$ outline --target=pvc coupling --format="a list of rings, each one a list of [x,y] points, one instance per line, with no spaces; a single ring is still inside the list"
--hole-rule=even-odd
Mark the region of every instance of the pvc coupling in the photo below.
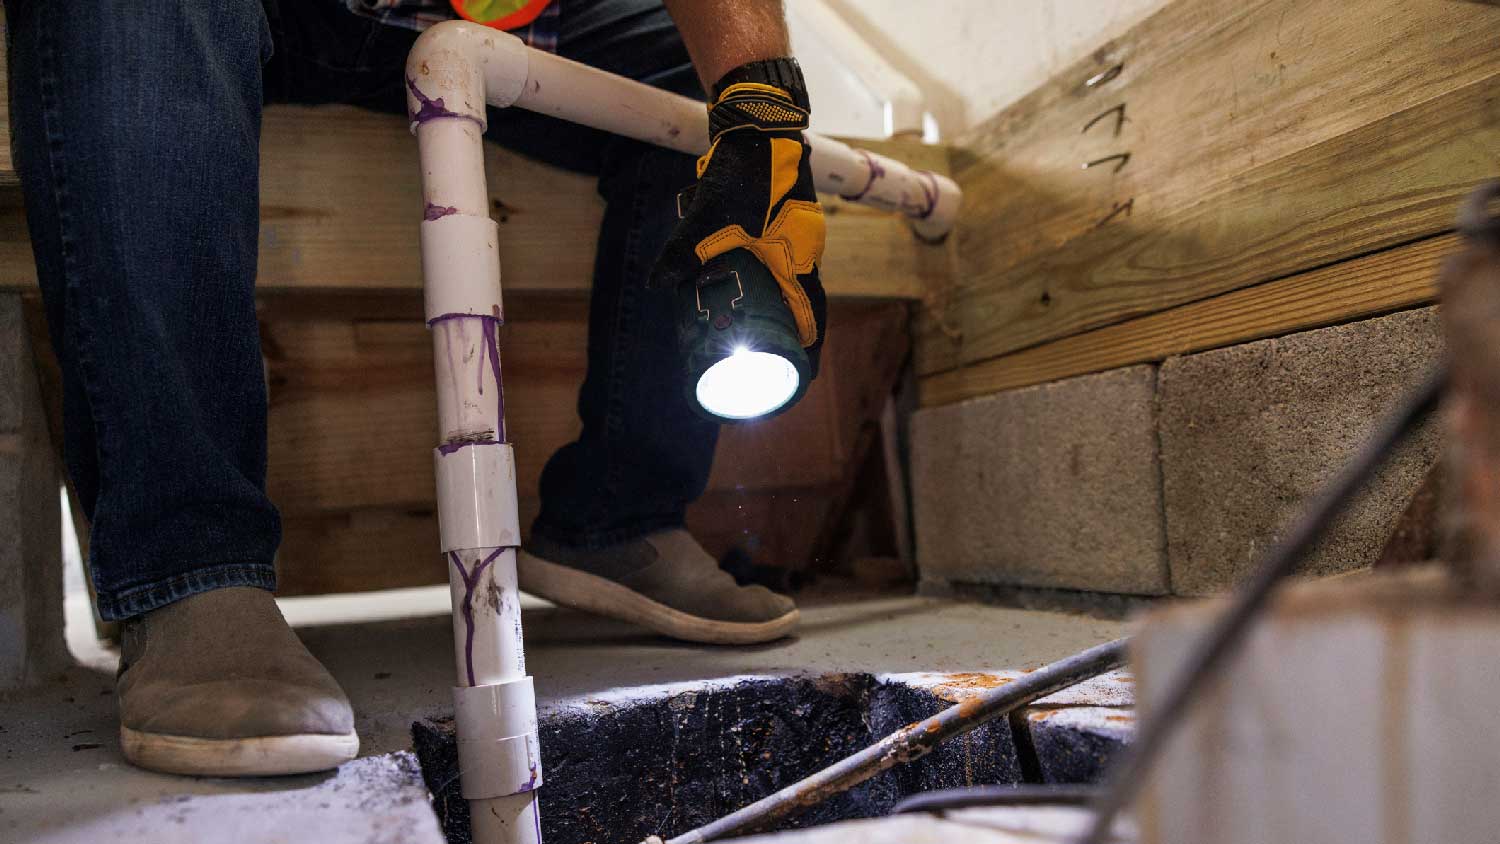
[[[469,800],[482,800],[533,791],[543,783],[532,677],[527,676],[500,684],[453,688],[462,797]]]

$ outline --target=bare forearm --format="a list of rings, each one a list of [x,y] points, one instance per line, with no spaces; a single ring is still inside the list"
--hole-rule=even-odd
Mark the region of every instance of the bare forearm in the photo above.
[[[782,0],[664,0],[683,38],[706,93],[729,71],[749,62],[789,56],[790,48]]]

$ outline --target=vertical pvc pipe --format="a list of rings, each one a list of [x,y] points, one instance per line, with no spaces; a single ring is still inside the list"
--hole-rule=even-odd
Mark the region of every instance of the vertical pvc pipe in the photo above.
[[[432,331],[440,442],[434,453],[442,554],[450,572],[457,683],[454,694],[462,794],[469,800],[472,839],[479,844],[540,844],[540,822],[535,790],[542,782],[533,686],[525,666],[515,552],[520,542],[513,451],[507,441],[499,337],[503,319],[496,224],[489,218],[483,167],[482,125],[470,116],[435,113],[415,121],[423,172],[424,211],[421,233],[426,317]]]
[[[454,692],[462,794],[470,801],[473,840],[481,844],[540,844],[540,825],[534,790],[542,783],[533,688],[525,667],[515,565],[519,534],[513,453],[505,435],[505,412],[498,338],[503,319],[496,224],[489,218],[483,153],[486,107],[514,105],[682,151],[700,153],[707,148],[707,116],[701,103],[525,47],[517,38],[466,22],[449,22],[430,27],[416,42],[406,64],[407,104],[421,159],[424,203],[421,238],[426,318],[433,334],[440,442],[434,453],[442,552],[450,571],[457,680]],[[950,180],[808,133],[818,189],[905,214],[923,237],[940,237],[951,227],[961,194]]]

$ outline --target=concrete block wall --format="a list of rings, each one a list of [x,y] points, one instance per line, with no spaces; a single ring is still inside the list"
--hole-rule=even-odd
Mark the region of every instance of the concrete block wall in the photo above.
[[[912,475],[918,563],[925,588],[937,591],[963,585],[1041,588],[1135,595],[1201,595],[1222,591],[1237,582],[1302,509],[1307,500],[1359,447],[1378,421],[1442,354],[1436,307],[1353,323],[1027,388],[917,412],[912,421]],[[1440,456],[1441,428],[1433,419],[1392,458],[1311,555],[1305,570],[1323,575],[1368,566],[1378,557],[1402,512]]]
[[[919,561],[924,579],[1157,595],[1168,591],[1157,451],[1154,366],[1140,366],[1054,383],[919,412],[913,425],[912,470]]]
[[[62,559],[59,494],[60,475],[49,440],[19,296],[0,293],[0,690],[16,687],[61,669],[68,661],[63,635]]]

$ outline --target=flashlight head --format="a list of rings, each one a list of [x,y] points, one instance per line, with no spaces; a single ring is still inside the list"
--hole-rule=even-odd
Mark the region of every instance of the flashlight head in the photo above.
[[[803,396],[813,375],[808,355],[800,343],[794,319],[771,272],[749,251],[737,249],[708,261],[695,283],[682,285],[677,291],[679,341],[686,368],[688,401],[698,412],[720,422],[734,422],[771,416],[790,408]]]

